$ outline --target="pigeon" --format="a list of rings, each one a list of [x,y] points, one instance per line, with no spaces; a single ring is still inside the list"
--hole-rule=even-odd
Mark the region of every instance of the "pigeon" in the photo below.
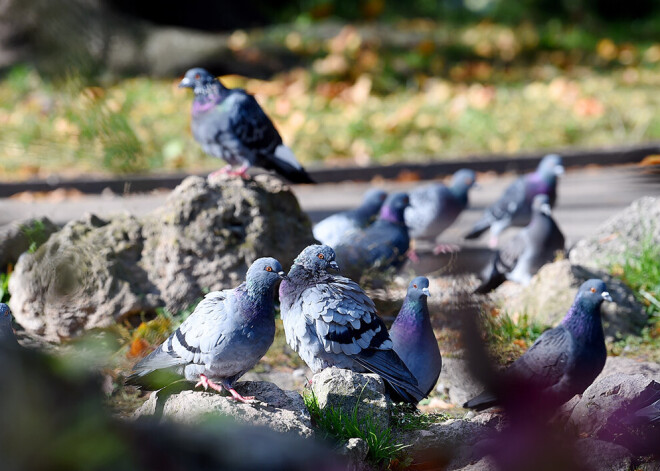
[[[211,292],[198,304],[194,311],[168,339],[154,351],[135,365],[133,372],[126,383],[140,385],[139,379],[157,370],[170,368],[190,381],[199,381],[195,386],[210,387],[219,392],[225,389],[239,402],[248,402],[254,398],[240,396],[233,387],[235,381],[258,362],[272,344],[275,332],[274,315],[274,297],[275,283],[286,276],[279,262],[273,258],[259,258],[247,270],[246,281],[234,289]]]
[[[409,285],[406,297],[400,311],[390,329],[389,333],[394,346],[394,350],[403,361],[418,381],[419,388],[428,396],[433,389],[438,379],[441,370],[442,362],[439,346],[434,334],[430,319],[426,298],[430,296],[429,289],[429,280],[425,277],[421,276],[413,279]]]
[[[382,190],[373,188],[369,190],[365,193],[362,205],[355,209],[334,214],[324,219],[314,226],[313,233],[315,238],[322,243],[333,247],[340,243],[345,236],[353,231],[365,228],[374,220],[387,196],[386,192]]]
[[[482,284],[476,289],[474,293],[485,294],[496,288],[506,280],[510,280],[525,285],[529,284],[533,275],[545,264],[551,262],[555,259],[557,252],[563,252],[565,248],[565,240],[561,231],[552,217],[548,195],[542,194],[534,197],[532,208],[532,217],[529,225],[524,228],[499,251],[495,255],[491,263],[487,266]]]
[[[407,228],[404,221],[404,209],[409,206],[409,196],[405,193],[396,193],[389,196],[384,202],[377,220],[371,225],[362,231],[355,231],[347,235],[335,248],[337,259],[342,265],[344,272],[350,277],[360,278],[365,271],[372,269],[382,271],[392,267],[396,269],[400,268],[406,260],[406,254],[410,245],[410,240]]]
[[[491,235],[489,246],[494,249],[497,245],[499,235],[510,225],[519,226],[524,226],[529,223],[531,216],[531,207],[533,198],[538,194],[545,194],[549,197],[551,207],[555,207],[557,176],[563,173],[562,159],[559,155],[549,154],[542,159],[535,172],[523,176],[514,181],[505,191],[498,201],[486,209],[482,217],[473,227],[469,233],[465,235],[465,239],[475,239],[489,229]]]
[[[476,176],[474,171],[467,169],[461,169],[455,173],[450,186],[448,187],[441,183],[426,185],[409,192],[410,200],[410,205],[405,211],[405,222],[413,239],[428,239],[433,240],[451,225],[468,205],[468,191],[475,184]],[[435,252],[443,251],[441,246],[437,246]]]
[[[178,87],[192,88],[194,93],[191,128],[195,138],[205,152],[212,156],[223,159],[229,164],[224,168],[211,174],[226,173],[244,176],[249,167],[256,166],[275,171],[293,183],[315,183],[296,159],[291,149],[284,145],[278,132],[255,98],[242,89],[229,89],[203,68],[193,68],[188,70]],[[236,172],[231,170],[233,166],[240,166]]]
[[[12,315],[10,309],[6,303],[0,303],[0,346],[11,348],[18,347],[19,345],[12,327]]]
[[[503,373],[505,380],[524,382],[535,389],[547,402],[548,407],[561,405],[577,394],[581,394],[594,380],[603,369],[607,355],[600,313],[600,306],[604,300],[613,301],[601,279],[590,279],[581,285],[573,303],[560,325],[543,333],[530,348]],[[482,410],[498,404],[498,398],[488,390],[463,404],[467,408]]]
[[[393,343],[383,322],[376,313],[375,305],[358,284],[348,278],[328,273],[328,269],[339,270],[332,247],[321,245],[311,245],[304,249],[295,260],[290,272],[279,287],[281,314],[287,342],[300,356],[314,373],[333,366],[360,372],[371,372],[380,375],[392,390],[396,399],[415,404],[424,397],[415,378],[393,349]]]

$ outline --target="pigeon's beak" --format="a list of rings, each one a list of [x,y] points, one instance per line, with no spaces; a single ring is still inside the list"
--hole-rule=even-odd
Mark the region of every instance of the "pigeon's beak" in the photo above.
[[[340,269],[340,268],[336,261],[331,261],[328,266],[334,270],[339,271]]]
[[[279,277],[284,280],[288,280],[288,278],[285,272],[283,271],[279,271],[278,274]]]
[[[428,297],[432,296],[430,294],[429,288],[423,288],[422,291],[422,293]]]
[[[613,300],[609,292],[605,291],[601,293],[602,298],[607,301],[612,302]]]
[[[540,212],[548,216],[551,216],[552,214],[552,209],[550,205],[546,203],[540,206]]]
[[[563,166],[561,165],[556,165],[554,169],[555,176],[556,175],[561,175],[565,173],[565,170]]]
[[[192,88],[193,86],[192,79],[191,81],[188,77],[184,77],[177,87],[182,88]]]

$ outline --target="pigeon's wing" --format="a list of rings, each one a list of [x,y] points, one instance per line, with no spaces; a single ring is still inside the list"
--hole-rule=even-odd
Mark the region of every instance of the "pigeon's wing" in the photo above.
[[[558,383],[564,375],[569,364],[573,339],[569,331],[561,325],[543,333],[526,353],[513,363],[507,372],[530,382],[540,388],[548,388]]]
[[[487,208],[482,217],[473,227],[471,231],[464,237],[467,239],[473,239],[478,237],[484,232],[489,229],[491,225],[499,221],[504,222],[510,221],[518,211],[522,208],[525,203],[526,195],[526,181],[524,177],[520,177],[513,182],[505,191],[501,197],[491,206]]]
[[[228,315],[228,311],[233,307],[233,290],[210,292],[198,305],[194,311],[168,339],[149,355],[136,364],[128,381],[146,375],[155,370],[193,364],[203,365],[207,356],[212,353],[223,341],[227,322],[231,322],[232,317]]]
[[[262,154],[269,155],[274,153],[276,148],[282,143],[281,137],[271,121],[253,96],[248,94],[243,90],[235,89],[231,92],[236,95],[229,116],[230,129],[237,139],[247,148]]]
[[[302,295],[302,313],[308,324],[313,324],[316,333],[325,351],[330,353],[347,355],[367,369],[383,377],[402,398],[417,402],[425,396],[417,386],[417,381],[394,351],[392,342],[383,321],[377,316],[374,303],[354,281],[343,277],[333,277],[330,281],[317,284],[304,291]]]

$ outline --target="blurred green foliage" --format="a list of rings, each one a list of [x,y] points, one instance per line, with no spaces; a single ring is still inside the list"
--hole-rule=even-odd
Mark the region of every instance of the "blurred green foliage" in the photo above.
[[[551,328],[530,319],[527,314],[517,315],[510,315],[497,309],[492,309],[491,312],[482,312],[482,327],[485,339],[488,343],[489,349],[496,363],[504,365],[514,361],[532,345],[544,331]]]
[[[8,284],[11,273],[9,272],[5,273],[0,271],[0,302],[4,303],[8,303],[10,298],[10,294],[8,288]]]

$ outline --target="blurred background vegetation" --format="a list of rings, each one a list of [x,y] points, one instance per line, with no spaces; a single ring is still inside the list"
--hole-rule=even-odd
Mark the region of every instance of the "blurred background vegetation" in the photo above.
[[[623,3],[606,0],[409,0],[405,2],[378,0],[245,0],[241,2],[202,0],[179,1],[79,0],[9,0],[0,7],[0,180],[14,180],[61,175],[186,171],[199,172],[218,168],[220,162],[204,155],[189,132],[190,94],[175,87],[187,67],[202,66],[223,77],[226,85],[243,87],[255,94],[300,160],[310,167],[417,161],[483,154],[626,145],[660,139],[660,1],[632,0]]]

